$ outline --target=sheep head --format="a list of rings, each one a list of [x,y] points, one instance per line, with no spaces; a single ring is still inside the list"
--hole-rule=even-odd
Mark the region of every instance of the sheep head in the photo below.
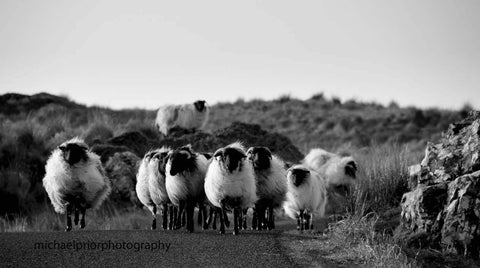
[[[186,171],[192,171],[196,169],[196,155],[193,151],[190,145],[187,145],[173,151],[168,154],[167,166],[170,165],[170,176],[174,176],[179,173]]]
[[[294,166],[288,170],[288,176],[287,174],[288,181],[296,187],[298,187],[302,185],[309,178],[311,174],[310,170],[300,166]]]
[[[161,175],[165,176],[167,159],[168,159],[167,157],[169,153],[168,149],[167,151],[161,151],[156,153],[152,158],[153,159],[156,161],[158,161],[158,170]]]
[[[223,164],[226,170],[228,170],[230,174],[231,173],[238,169],[240,172],[242,165],[242,161],[247,157],[241,148],[233,147],[227,147],[217,150],[214,155],[215,159]]]
[[[83,160],[84,161],[88,160],[88,156],[87,154],[88,148],[84,143],[78,142],[68,142],[63,144],[58,147],[61,150],[63,159],[70,165],[73,165]]]
[[[266,147],[250,147],[247,152],[247,155],[249,159],[252,163],[255,169],[260,170],[264,170],[270,168],[271,164],[270,162],[272,158],[272,155],[270,150]]]
[[[352,160],[348,159],[347,163],[346,163],[344,168],[345,172],[346,175],[354,179],[356,178],[356,173],[358,169],[357,166],[356,162]]]
[[[194,105],[197,111],[202,112],[203,112],[207,109],[206,105],[206,101],[202,100],[199,100],[194,102]]]

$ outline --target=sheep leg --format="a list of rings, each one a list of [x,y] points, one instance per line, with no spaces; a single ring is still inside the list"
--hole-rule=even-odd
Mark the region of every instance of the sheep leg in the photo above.
[[[156,228],[157,223],[156,220],[157,206],[155,205],[153,205],[152,214],[153,218],[152,221],[151,230],[155,230]]]
[[[257,211],[257,205],[255,204],[254,208],[253,206],[252,221],[252,228],[250,229],[255,230],[257,229],[258,218]]]
[[[299,214],[300,222],[300,231],[303,231],[304,229],[304,210],[300,210],[300,216]]]
[[[240,234],[239,233],[239,227],[241,219],[240,220],[241,215],[240,208],[236,207],[234,209],[234,230],[233,234],[236,235]]]
[[[192,233],[194,230],[194,210],[195,206],[191,202],[187,202],[186,207],[186,231]]]
[[[184,227],[186,224],[186,206],[185,206],[183,211],[182,212],[181,223],[181,227]]]
[[[74,224],[77,225],[78,225],[79,221],[79,210],[78,206],[74,206],[74,212],[75,210],[74,219]]]
[[[203,205],[199,207],[199,214],[203,215],[202,222],[201,220],[202,228],[203,230],[207,230],[209,226],[208,220],[207,216],[208,217],[207,213],[207,209],[205,205]]]
[[[170,204],[168,205],[169,213],[169,220],[168,229],[171,230],[173,229],[174,213],[174,209],[172,205]]]
[[[313,218],[313,213],[310,213],[310,229],[313,230],[313,220],[314,216]]]
[[[213,209],[215,210],[213,214],[213,220],[212,229],[215,230],[217,229],[217,218],[219,217],[219,213],[218,209]]]
[[[184,215],[183,213],[185,209],[185,202],[180,200],[178,208],[177,217],[175,224],[175,229],[179,229],[183,226],[182,223],[182,216]]]
[[[85,207],[81,207],[80,210],[81,213],[80,228],[83,228],[81,229],[85,228],[85,219],[86,209]]]
[[[67,232],[72,230],[72,226],[71,215],[72,209],[73,209],[71,204],[67,204],[67,225],[65,231],[67,231]]]
[[[257,230],[261,230],[266,228],[265,223],[265,207],[262,205],[258,205],[257,210],[257,219],[258,217],[257,224]]]
[[[268,209],[268,220],[267,218],[268,226],[268,230],[272,230],[275,229],[274,216],[273,206],[269,206]]]
[[[209,227],[212,222],[213,219],[214,221],[215,209],[213,207],[209,207],[208,212],[209,215],[208,216],[206,224],[207,224],[207,228]]]
[[[228,229],[230,226],[230,222],[228,218],[228,216],[225,208],[223,211],[223,213],[225,225]]]
[[[248,208],[244,209],[243,208],[242,215],[243,213],[242,221],[243,219],[242,226],[243,230],[246,230],[247,228],[247,216]]]
[[[220,220],[220,234],[225,234],[225,214],[226,216],[225,208],[225,204],[223,200],[221,203],[221,207],[219,212]]]
[[[168,217],[167,204],[162,204],[162,227],[164,230],[167,229],[168,223]]]
[[[306,212],[304,213],[305,225],[305,230],[309,230],[310,224],[310,213]]]

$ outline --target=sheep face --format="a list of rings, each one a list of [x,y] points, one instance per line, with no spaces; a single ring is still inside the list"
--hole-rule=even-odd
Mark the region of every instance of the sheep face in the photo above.
[[[272,155],[270,150],[266,147],[250,147],[247,152],[248,157],[251,162],[256,170],[264,170],[270,168],[271,164],[270,162],[272,159]]]
[[[345,174],[350,177],[354,179],[356,178],[357,166],[355,162],[356,161],[350,161],[345,164]]]
[[[290,183],[296,187],[298,187],[305,183],[306,181],[310,176],[310,171],[304,168],[292,168],[294,169],[290,169],[287,176]]]
[[[241,150],[237,148],[231,147],[228,147],[217,150],[214,155],[215,159],[221,163],[222,163],[224,167],[229,173],[233,173],[236,170],[241,171],[242,165],[242,160],[246,158],[246,157],[245,153]]]
[[[59,148],[62,152],[62,156],[65,161],[70,165],[73,165],[83,160],[83,161],[87,161],[88,157],[87,152],[88,148],[82,145],[75,143],[70,143],[59,146]]]
[[[170,164],[170,176],[174,176],[179,173],[186,171],[191,171],[195,170],[196,166],[196,155],[192,151],[190,147],[186,146],[175,150],[168,155],[168,160],[167,160]]]
[[[151,158],[159,162],[158,166],[158,170],[161,175],[165,176],[166,169],[166,165],[168,158],[169,151],[165,151],[163,152],[158,152]]]
[[[207,109],[206,105],[206,101],[202,100],[197,100],[199,101],[194,102],[194,105],[197,111],[202,112],[203,112]]]

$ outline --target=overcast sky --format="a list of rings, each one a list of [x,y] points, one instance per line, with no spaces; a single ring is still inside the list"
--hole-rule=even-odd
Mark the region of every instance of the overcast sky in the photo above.
[[[409,0],[321,1],[117,1],[50,1],[0,0],[0,94],[11,92],[30,94],[43,91],[55,94],[65,94],[77,102],[120,108],[155,108],[162,104],[190,102],[196,99],[205,99],[211,104],[221,101],[233,101],[240,97],[272,99],[284,94],[304,99],[318,92],[324,92],[326,96],[339,96],[343,101],[352,98],[386,104],[393,100],[402,105],[416,105],[422,107],[458,108],[467,102],[480,109],[480,1]]]

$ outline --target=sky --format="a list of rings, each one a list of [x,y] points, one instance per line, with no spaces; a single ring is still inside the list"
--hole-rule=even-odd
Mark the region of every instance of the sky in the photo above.
[[[475,108],[480,109],[480,1],[474,0],[453,1],[439,0],[285,1],[281,0],[261,1],[181,1],[131,1],[109,0],[104,1],[2,0],[0,4],[0,94],[11,92],[30,94],[41,92],[66,95],[77,102],[114,108],[154,108],[167,103],[182,103],[203,99],[212,104],[222,101],[248,100],[253,98],[274,99],[286,94],[305,100],[318,92],[344,100],[375,101],[386,105],[393,100],[402,106],[435,107],[457,109],[468,103]]]

